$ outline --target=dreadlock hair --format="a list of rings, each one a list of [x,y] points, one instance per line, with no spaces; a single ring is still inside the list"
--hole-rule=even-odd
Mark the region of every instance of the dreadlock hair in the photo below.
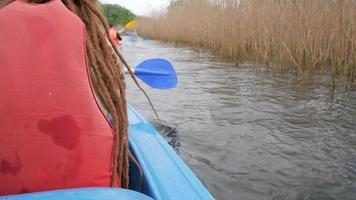
[[[87,62],[88,62],[91,80],[96,93],[103,102],[104,105],[108,110],[112,117],[112,125],[114,132],[114,143],[113,162],[111,184],[113,187],[120,179],[122,187],[128,188],[129,180],[129,156],[137,165],[137,162],[129,151],[128,144],[128,123],[126,97],[125,91],[126,87],[124,78],[122,62],[129,68],[122,56],[114,46],[109,34],[109,27],[105,19],[97,7],[97,0],[61,0],[69,10],[81,18],[86,27]],[[16,0],[5,0],[0,3],[0,8],[14,1]],[[29,3],[43,3],[50,0],[28,0]],[[110,45],[107,42],[109,39]],[[132,74],[131,70],[128,71]]]

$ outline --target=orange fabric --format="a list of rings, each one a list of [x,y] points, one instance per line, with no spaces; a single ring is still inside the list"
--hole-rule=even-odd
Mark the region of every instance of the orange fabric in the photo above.
[[[16,1],[0,10],[0,176],[0,195],[12,194],[69,188],[86,187],[109,187],[111,180],[113,144],[114,138],[112,129],[100,109],[93,94],[86,64],[85,35],[84,26],[80,19],[69,11],[60,0],[52,0],[45,4],[31,5],[20,1]]]

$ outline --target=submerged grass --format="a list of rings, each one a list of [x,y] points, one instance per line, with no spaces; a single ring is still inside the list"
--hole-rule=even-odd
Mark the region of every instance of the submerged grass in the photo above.
[[[211,49],[235,61],[241,62],[250,61],[265,64],[282,71],[295,71],[302,74],[312,74],[316,72],[330,71],[333,77],[341,77],[351,83],[356,77],[356,21],[356,0],[247,0],[243,1],[235,0],[178,0],[169,7],[167,12],[153,17],[141,19],[138,28],[140,34],[156,39],[188,44]]]

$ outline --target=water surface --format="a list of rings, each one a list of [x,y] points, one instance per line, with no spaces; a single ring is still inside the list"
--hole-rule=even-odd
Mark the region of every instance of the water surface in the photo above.
[[[356,200],[356,92],[345,92],[341,89],[333,90],[328,76],[318,76],[312,80],[299,78],[291,74],[274,74],[245,65],[241,65],[237,68],[234,63],[221,62],[217,57],[206,51],[172,45],[150,40],[133,42],[125,39],[122,51],[129,63],[134,66],[146,59],[160,57],[168,59],[175,65],[179,78],[179,85],[177,89],[160,91],[145,87],[149,94],[161,118],[178,130],[181,144],[180,155],[201,179],[216,199],[267,200],[288,199],[295,200],[299,199],[348,200]],[[130,104],[148,119],[154,121],[155,117],[143,95],[133,86],[132,81],[128,81],[128,96]]]

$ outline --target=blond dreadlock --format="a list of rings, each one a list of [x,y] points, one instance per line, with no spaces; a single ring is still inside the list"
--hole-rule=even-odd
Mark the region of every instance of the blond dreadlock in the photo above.
[[[114,142],[113,163],[111,185],[114,186],[118,179],[121,180],[122,186],[127,188],[129,183],[128,170],[129,172],[129,156],[137,165],[137,162],[129,151],[128,144],[128,125],[126,97],[125,91],[126,87],[122,67],[123,62],[136,82],[138,84],[127,64],[121,55],[114,46],[109,34],[109,28],[105,19],[97,8],[97,0],[62,0],[68,9],[81,18],[86,27],[86,35],[87,55],[90,74],[94,88],[99,97],[112,116],[112,126],[114,130]],[[0,8],[14,1],[16,0],[2,0],[0,3]],[[49,0],[27,0],[31,3],[43,3]],[[106,43],[109,38],[111,46]],[[141,90],[146,94],[139,85],[138,85]]]

